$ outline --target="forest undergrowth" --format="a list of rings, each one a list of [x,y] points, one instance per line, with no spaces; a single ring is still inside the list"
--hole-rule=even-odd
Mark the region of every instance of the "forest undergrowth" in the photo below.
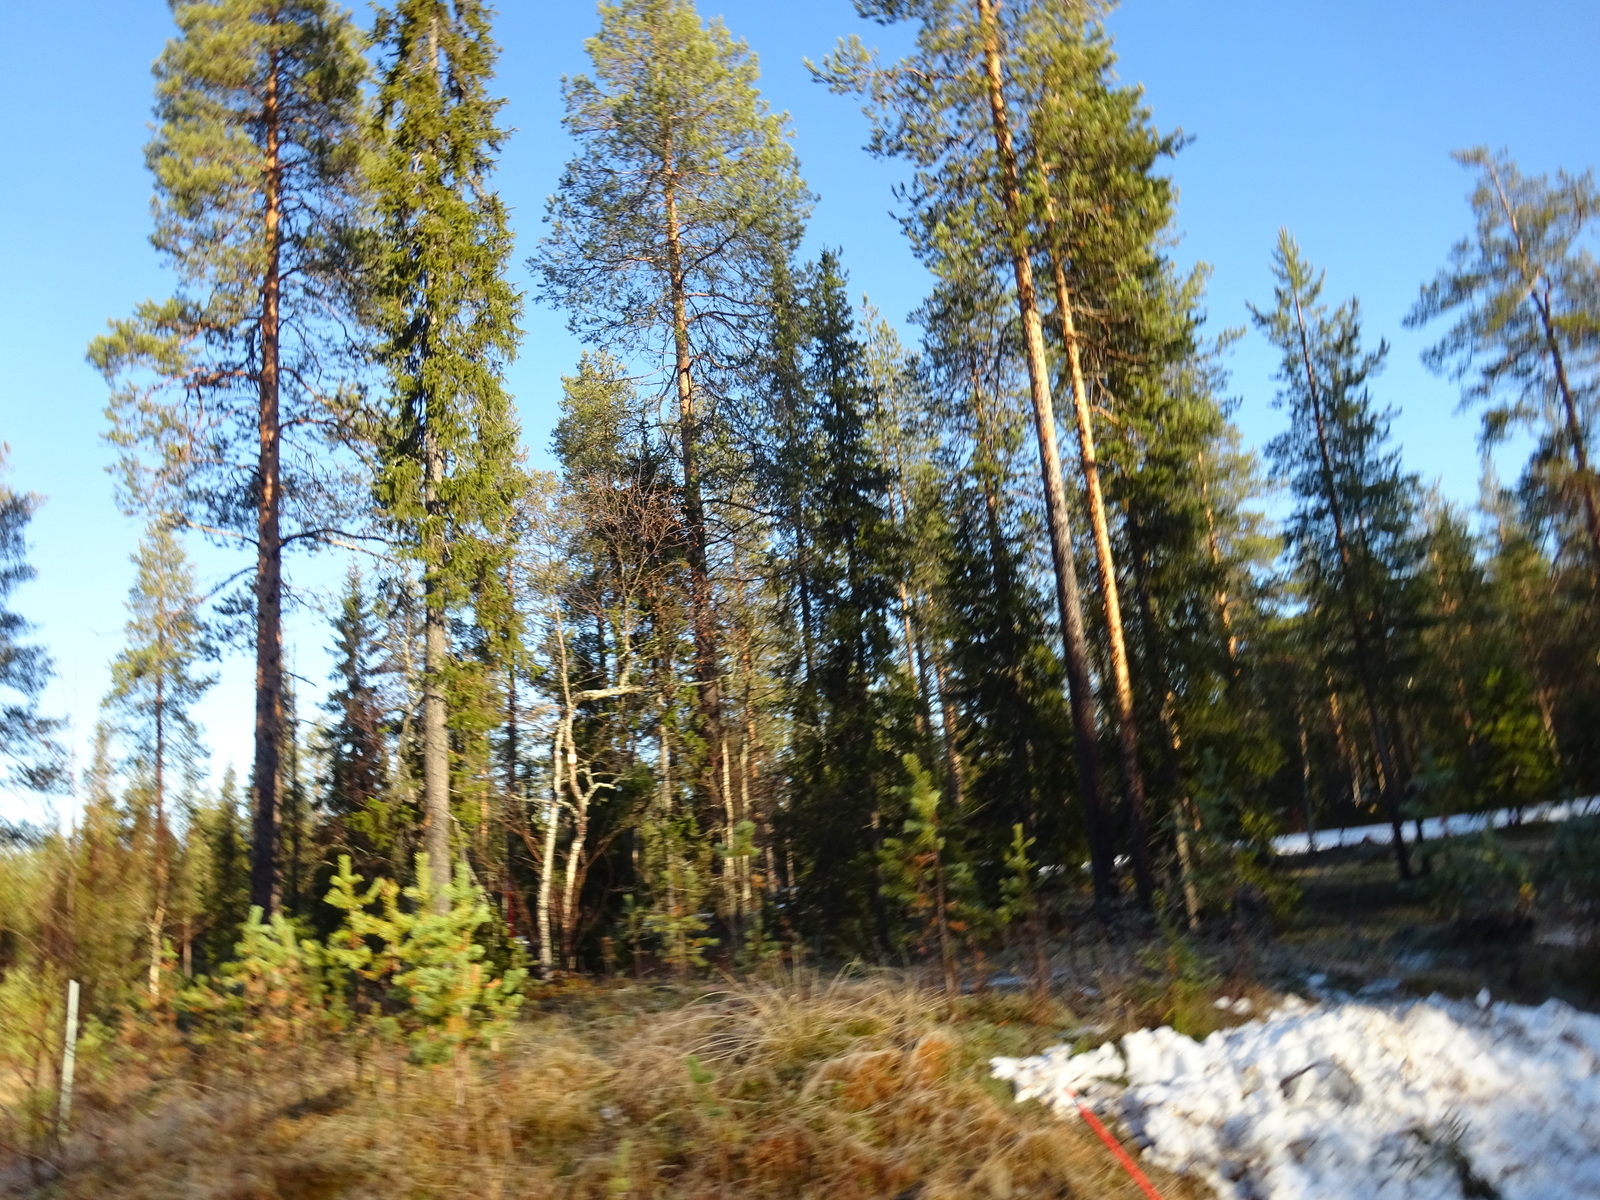
[[[1596,832],[1584,821],[1567,828],[1535,826],[1420,848],[1427,874],[1405,885],[1394,882],[1385,847],[1364,846],[1282,861],[1271,869],[1299,900],[1282,917],[1242,910],[1193,934],[1127,912],[1101,925],[1088,909],[1063,917],[1043,954],[1027,946],[962,961],[951,992],[935,963],[897,969],[771,963],[740,978],[565,977],[525,984],[521,1010],[451,1056],[421,1054],[379,1023],[312,1019],[291,995],[270,996],[247,1037],[225,1036],[194,998],[87,1031],[70,1137],[49,1121],[54,1093],[46,1084],[32,1143],[11,1119],[0,1152],[0,1191],[55,1200],[100,1196],[298,1200],[365,1196],[607,1197],[1121,1197],[1139,1192],[1088,1128],[1012,1098],[1008,1085],[989,1077],[992,1057],[1031,1055],[1065,1041],[1083,1050],[1139,1029],[1167,1024],[1194,1038],[1254,1018],[1287,994],[1339,991],[1374,999],[1478,993],[1535,1004],[1552,995],[1591,1009],[1600,1006],[1600,970],[1585,874],[1569,861]],[[1165,1197],[1208,1196],[1196,1181],[1151,1172]],[[7,1103],[28,1091],[21,1069],[12,1070]]]
[[[1136,1196],[1138,1192],[1087,1127],[1062,1123],[1038,1105],[1015,1105],[1007,1086],[988,1077],[992,1055],[1034,1053],[1084,1025],[1061,998],[995,990],[949,998],[897,973],[826,976],[803,970],[762,981],[710,987],[636,980],[571,981],[535,988],[523,1017],[498,1046],[455,1065],[418,1066],[397,1051],[343,1038],[285,1044],[260,1057],[191,1044],[176,1030],[129,1039],[83,1082],[72,1136],[29,1162],[17,1155],[0,1172],[0,1189],[40,1197],[201,1197],[234,1200],[322,1200],[337,1197],[887,1197]],[[1164,1194],[1176,1199],[1206,1194],[1185,1181],[1156,1175]]]

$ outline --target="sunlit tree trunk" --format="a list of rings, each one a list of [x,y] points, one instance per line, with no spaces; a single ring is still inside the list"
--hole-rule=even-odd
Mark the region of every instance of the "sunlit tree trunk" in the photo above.
[[[1088,650],[1072,544],[1070,520],[1060,460],[1041,319],[1030,256],[1021,240],[1024,222],[1016,155],[1004,93],[998,27],[993,0],[977,0],[993,134],[1001,175],[1001,198],[1012,226],[1007,238],[1015,279],[1029,385],[1044,490],[1080,782],[1086,810],[1094,887],[1097,900],[1103,905],[1115,896],[1114,867],[1101,771]]]

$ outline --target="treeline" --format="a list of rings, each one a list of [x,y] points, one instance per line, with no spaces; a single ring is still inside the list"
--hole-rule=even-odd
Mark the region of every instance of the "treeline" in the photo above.
[[[1405,468],[1376,379],[1388,351],[1283,234],[1254,324],[1282,353],[1277,400],[1287,428],[1259,457],[1240,442],[1223,361],[1239,330],[1207,331],[1203,272],[1177,269],[1168,161],[1183,146],[1117,78],[1099,9],[1066,0],[858,2],[863,16],[914,27],[915,49],[891,63],[852,38],[812,69],[818,81],[865,104],[872,153],[905,162],[900,220],[931,281],[914,348],[850,289],[845,250],[800,254],[812,197],[747,46],[684,0],[603,2],[586,72],[562,81],[572,154],[528,263],[538,301],[561,309],[590,348],[563,382],[553,475],[528,469],[504,373],[521,340],[511,232],[492,175],[502,142],[489,10],[474,0],[402,0],[364,30],[322,0],[177,3],[178,32],[157,63],[155,243],[180,285],[97,338],[122,504],[148,521],[107,711],[69,835],[14,830],[4,965],[56,926],[52,954],[110,954],[159,993],[164,961],[192,974],[226,962],[252,905],[328,936],[349,917],[326,899],[344,855],[359,873],[443,898],[461,868],[498,914],[477,935],[503,963],[524,948],[541,970],[677,970],[809,954],[939,962],[951,981],[964,954],[1133,906],[1195,927],[1286,898],[1264,860],[1275,832],[1533,802],[1600,781],[1596,476],[1588,459],[1600,371],[1600,277],[1589,249],[1598,198],[1591,176],[1524,177],[1506,155],[1471,151],[1471,226],[1409,318],[1440,332],[1428,360],[1483,411],[1486,448],[1515,434],[1533,448],[1510,486],[1487,470],[1477,513],[1452,507]],[[321,548],[354,562],[330,622],[335,674],[320,706],[284,668],[285,558]],[[203,785],[206,665],[231,641],[256,652],[255,756],[246,784]],[[6,750],[41,783],[40,655],[5,615]],[[238,581],[201,596],[180,541],[195,534],[245,551]],[[6,590],[27,576],[21,535],[31,500],[0,496]]]

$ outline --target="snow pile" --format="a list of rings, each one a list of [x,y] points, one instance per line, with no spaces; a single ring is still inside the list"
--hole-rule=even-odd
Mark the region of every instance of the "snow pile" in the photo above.
[[[1435,1200],[1497,1196],[1507,1200],[1572,1200],[1600,1197],[1600,1019],[1553,1000],[1537,1008],[1494,1003],[1481,993],[1478,1005],[1432,997],[1425,1001],[1383,1006],[1349,1001],[1313,1008],[1295,999],[1260,1019],[1195,1041],[1166,1027],[1129,1034],[1122,1042],[1074,1056],[1064,1045],[1032,1058],[993,1060],[994,1075],[1015,1083],[1018,1099],[1040,1099],[1064,1115],[1076,1115],[1071,1089],[1095,1109],[1121,1118],[1157,1165],[1206,1179],[1221,1197],[1252,1200]]]

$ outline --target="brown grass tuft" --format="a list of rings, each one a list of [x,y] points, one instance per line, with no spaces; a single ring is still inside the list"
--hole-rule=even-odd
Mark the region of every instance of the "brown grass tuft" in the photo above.
[[[62,1200],[111,1196],[140,1200],[357,1200],[398,1197],[491,1197],[497,1200],[613,1200],[617,1197],[867,1200],[900,1199],[1137,1196],[1102,1145],[1078,1123],[1060,1121],[1036,1105],[1018,1106],[987,1071],[990,1056],[1031,1052],[1058,1040],[1061,1012],[979,998],[956,1007],[889,978],[827,981],[800,975],[784,982],[705,993],[636,985],[552,990],[495,1054],[476,1060],[461,1087],[450,1069],[421,1068],[368,1049],[360,1059],[346,1047],[317,1047],[298,1058],[294,1071],[224,1066],[197,1057],[166,1077],[126,1091],[124,1102],[90,1116],[63,1152],[64,1174],[38,1193]],[[1195,1184],[1162,1177],[1163,1194],[1177,1200],[1203,1195]]]

